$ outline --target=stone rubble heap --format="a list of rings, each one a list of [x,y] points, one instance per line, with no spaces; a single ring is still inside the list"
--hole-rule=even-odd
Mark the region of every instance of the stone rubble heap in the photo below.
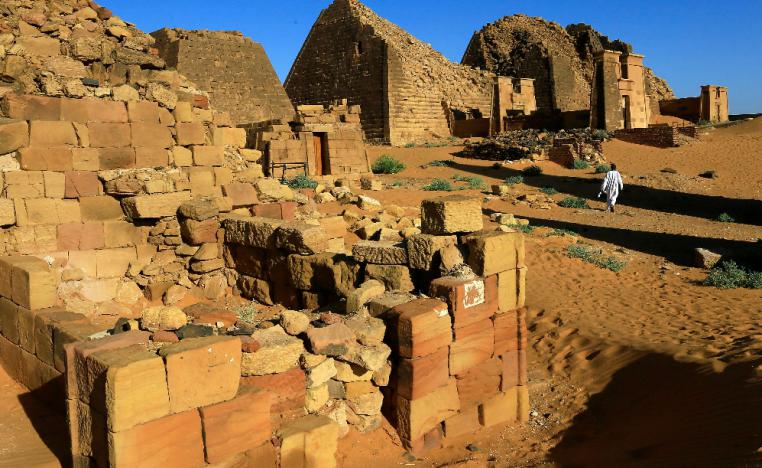
[[[589,129],[561,130],[557,132],[534,130],[529,129],[508,131],[495,136],[478,141],[467,142],[463,152],[464,156],[479,159],[498,161],[511,161],[523,159],[530,159],[534,161],[550,159],[570,167],[573,160],[578,159],[594,164],[605,162],[603,154],[602,140],[603,136]]]

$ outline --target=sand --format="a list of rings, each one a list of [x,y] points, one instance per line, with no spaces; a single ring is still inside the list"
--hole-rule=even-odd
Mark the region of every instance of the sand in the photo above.
[[[704,247],[741,253],[760,249],[757,239],[762,237],[762,118],[731,127],[707,131],[700,140],[679,148],[659,149],[618,141],[605,142],[606,158],[618,164],[626,183],[616,215],[603,212],[603,202],[594,199],[601,175],[563,168],[550,162],[540,162],[545,173],[513,188],[515,195],[536,193],[539,187],[552,186],[561,192],[555,199],[571,195],[588,198],[593,209],[534,209],[493,198],[485,203],[485,209],[513,213],[540,227],[527,237],[529,324],[530,328],[529,375],[533,414],[527,425],[487,430],[456,440],[418,461],[407,457],[393,430],[387,424],[369,436],[352,433],[341,441],[340,467],[372,465],[376,467],[409,466],[762,466],[762,290],[720,290],[699,284],[707,272],[693,266],[693,247]],[[519,172],[527,163],[493,170],[492,163],[454,157],[461,147],[417,148],[371,147],[371,159],[385,153],[406,161],[408,168],[400,174],[382,177],[388,184],[399,180],[403,187],[367,193],[385,203],[413,207],[434,194],[419,189],[432,179],[477,174],[489,185]],[[2,398],[0,428],[0,466],[31,466],[18,460],[38,460],[41,465],[55,459],[30,422],[17,398],[24,391],[0,372]],[[566,246],[581,240],[627,262],[627,266],[618,274],[566,256]],[[452,159],[455,166],[420,168],[423,164],[440,159]],[[545,236],[555,228],[573,229],[579,236]],[[721,223],[714,220],[722,212],[735,217],[736,223]],[[320,206],[320,211],[337,213],[343,208],[332,203]],[[711,169],[718,173],[717,179],[703,179],[697,174]]]

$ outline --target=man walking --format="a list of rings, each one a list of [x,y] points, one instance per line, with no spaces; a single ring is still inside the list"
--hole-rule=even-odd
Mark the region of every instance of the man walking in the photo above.
[[[602,183],[598,197],[600,197],[602,193],[605,193],[607,197],[607,211],[614,212],[617,199],[620,192],[623,188],[623,183],[621,175],[617,170],[616,164],[611,164],[611,170],[606,175]]]

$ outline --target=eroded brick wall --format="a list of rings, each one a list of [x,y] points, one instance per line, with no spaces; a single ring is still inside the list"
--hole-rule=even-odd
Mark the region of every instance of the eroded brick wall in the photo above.
[[[238,33],[210,31],[190,31],[174,29],[162,29],[151,34],[156,40],[156,45],[168,65],[175,68],[190,79],[203,90],[208,91],[217,109],[229,112],[235,124],[277,119],[289,120],[293,115],[294,111],[283,87],[272,66],[262,45]]]

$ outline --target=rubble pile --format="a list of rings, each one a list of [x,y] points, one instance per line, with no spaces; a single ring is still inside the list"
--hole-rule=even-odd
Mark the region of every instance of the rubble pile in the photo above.
[[[528,129],[510,131],[479,141],[467,142],[462,153],[464,157],[496,161],[512,161],[526,159],[534,161],[550,159],[569,166],[573,160],[578,159],[594,164],[604,162],[602,142],[605,136],[596,131],[588,129],[562,130],[557,132]]]

